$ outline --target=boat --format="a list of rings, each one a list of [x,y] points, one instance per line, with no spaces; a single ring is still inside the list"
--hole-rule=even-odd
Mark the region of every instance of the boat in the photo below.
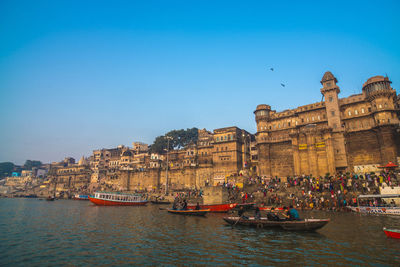
[[[123,193],[113,192],[95,192],[94,194],[88,197],[91,202],[97,205],[106,206],[141,206],[145,205],[149,202],[148,201],[140,195],[134,194]]]
[[[229,204],[213,204],[199,205],[200,207],[200,209],[207,209],[211,211],[209,212],[219,212],[224,213],[222,212],[227,212],[234,208],[239,204],[235,203],[231,203]],[[189,204],[188,207],[188,209],[195,209],[197,205],[193,204]]]
[[[55,197],[53,196],[49,196],[45,199],[48,201],[54,201],[55,199]]]
[[[391,199],[400,198],[400,194],[384,194],[380,195],[376,194],[378,195],[359,195],[357,198],[357,206],[353,207],[352,206],[348,206],[348,208],[352,211],[360,213],[370,214],[391,215],[400,215],[400,207],[396,206],[382,205],[374,206],[360,205],[360,199],[383,199],[387,198]]]
[[[255,219],[254,217],[245,218],[235,217],[224,217],[223,219],[228,223],[232,225],[238,225],[254,227],[261,228],[279,228],[284,230],[295,231],[313,231],[321,228],[327,224],[331,219],[307,219],[295,221],[273,221],[266,219],[268,218],[263,217],[259,219]]]
[[[162,200],[152,200],[151,203],[154,204],[171,204],[171,202],[170,201]]]
[[[210,213],[210,209],[203,209],[197,210],[193,209],[183,210],[178,210],[168,209],[166,210],[170,213],[182,215],[197,216],[205,216],[209,211]]]
[[[73,197],[74,200],[89,200],[89,196],[87,195],[83,195],[75,194]]]
[[[383,230],[385,233],[387,237],[396,238],[396,239],[400,239],[400,230],[396,229],[388,229],[385,227],[384,226]]]

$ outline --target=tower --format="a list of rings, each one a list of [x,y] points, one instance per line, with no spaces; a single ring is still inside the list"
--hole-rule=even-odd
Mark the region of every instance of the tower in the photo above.
[[[395,162],[397,153],[396,149],[396,145],[398,145],[399,135],[398,131],[399,121],[396,111],[396,91],[390,86],[391,82],[388,77],[380,76],[375,76],[368,79],[364,84],[362,90],[367,101],[370,102],[370,109],[373,119],[380,148],[382,164],[391,161]]]
[[[340,113],[340,109],[338,95],[340,93],[340,89],[337,85],[338,81],[330,71],[327,71],[323,76],[321,83],[323,87],[320,90],[323,95],[325,99],[326,116],[328,124],[328,126],[331,130],[331,139],[327,142],[331,144],[327,147],[329,156],[328,161],[334,162],[334,164],[336,171],[345,170],[347,167],[347,161],[345,145],[344,128],[341,120]]]

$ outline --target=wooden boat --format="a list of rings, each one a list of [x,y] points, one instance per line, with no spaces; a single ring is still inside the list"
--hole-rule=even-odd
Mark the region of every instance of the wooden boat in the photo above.
[[[156,201],[151,201],[152,204],[171,204],[171,202],[169,201],[155,200]]]
[[[55,199],[55,197],[50,196],[45,199],[48,201],[54,201]]]
[[[89,200],[89,196],[87,195],[83,195],[75,194],[73,197],[74,200]]]
[[[384,226],[383,230],[385,233],[387,237],[396,238],[396,239],[400,239],[400,230],[396,229],[388,229],[385,227]]]
[[[199,216],[205,216],[211,210],[207,209],[203,209],[197,210],[193,209],[183,210],[178,210],[168,209],[166,210],[170,213],[182,215]]]
[[[222,212],[227,212],[234,208],[239,204],[236,203],[232,203],[228,204],[224,204],[200,205],[200,209],[209,209],[211,213],[212,212],[219,212],[224,213]],[[195,209],[196,205],[197,204],[189,204],[188,207],[188,209]]]
[[[253,216],[246,219],[238,217],[224,217],[223,219],[228,223],[232,225],[238,225],[254,227],[261,228],[278,228],[286,230],[295,231],[313,231],[321,228],[327,224],[331,219],[306,219],[298,221],[272,221],[267,219],[263,217],[257,220]]]
[[[97,205],[106,206],[141,206],[145,205],[149,202],[141,196],[140,195],[123,193],[111,192],[110,193],[106,192],[95,192],[93,196],[89,196],[89,200],[93,203]]]

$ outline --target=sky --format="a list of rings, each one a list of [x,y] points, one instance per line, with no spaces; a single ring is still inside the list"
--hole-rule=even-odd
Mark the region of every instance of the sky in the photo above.
[[[156,137],[174,129],[199,128],[214,129],[236,125],[252,133],[257,132],[253,112],[258,104],[269,104],[275,110],[279,111],[321,101],[320,81],[325,71],[331,71],[338,79],[342,98],[362,91],[362,84],[370,77],[377,75],[388,75],[394,88],[399,92],[400,76],[400,1],[150,1],[88,1],[38,1],[0,0],[0,162],[10,161],[21,165],[28,159],[46,162],[59,161],[68,156],[78,159],[82,156],[89,156],[95,149],[116,147],[121,144],[131,147],[133,140],[151,144]]]

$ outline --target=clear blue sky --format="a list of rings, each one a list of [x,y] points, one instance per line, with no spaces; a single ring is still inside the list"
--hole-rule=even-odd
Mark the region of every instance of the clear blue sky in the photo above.
[[[320,81],[325,71],[330,70],[338,78],[342,97],[361,92],[362,85],[370,76],[387,74],[393,82],[392,86],[399,90],[400,78],[400,1],[147,1],[35,1],[1,0],[0,8],[0,161],[10,161],[20,164],[27,159],[40,160],[44,162],[58,161],[69,155],[78,159],[83,155],[89,156],[94,149],[112,147],[122,144],[131,146],[132,141],[153,142],[154,138],[170,130],[194,127],[212,129],[235,125],[254,133],[256,129],[253,112],[258,104],[269,104],[278,111],[320,101]]]

